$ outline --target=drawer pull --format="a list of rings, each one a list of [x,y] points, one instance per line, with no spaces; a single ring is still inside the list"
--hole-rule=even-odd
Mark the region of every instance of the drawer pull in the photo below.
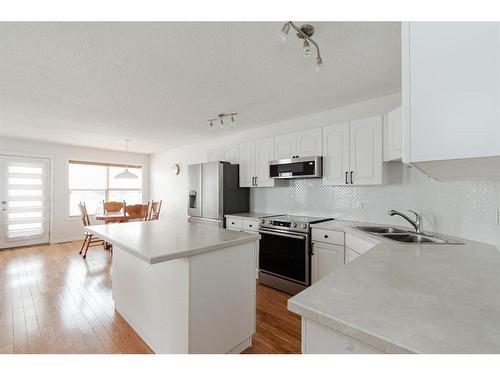
[[[233,225],[236,223],[234,222],[230,223]]]
[[[325,233],[324,238],[328,238],[328,234],[327,236]]]
[[[253,227],[253,225],[251,224],[249,224],[249,227]]]

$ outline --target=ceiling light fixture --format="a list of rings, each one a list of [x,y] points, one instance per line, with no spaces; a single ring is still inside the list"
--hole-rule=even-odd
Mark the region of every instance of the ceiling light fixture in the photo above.
[[[126,161],[125,164],[125,168],[122,172],[118,173],[115,177],[117,179],[137,179],[138,177],[137,175],[129,171],[128,166],[128,144],[130,141],[129,139],[125,139],[125,157]]]
[[[219,113],[216,118],[209,119],[207,120],[209,124],[207,128],[212,129],[214,128],[214,121],[218,121],[219,123],[219,128],[224,128],[225,124],[224,119],[230,118],[230,125],[233,126],[235,125],[235,116],[239,113],[232,112],[230,113]]]
[[[287,37],[291,27],[297,32],[297,38],[304,39],[303,48],[303,56],[306,57],[310,56],[312,52],[310,44],[314,45],[316,49],[316,56],[315,63],[317,71],[320,71],[321,66],[323,63],[320,52],[319,45],[311,38],[315,31],[313,26],[308,24],[304,24],[299,27],[291,21],[287,21],[283,26],[281,31],[277,37],[280,42],[285,43],[287,42]]]

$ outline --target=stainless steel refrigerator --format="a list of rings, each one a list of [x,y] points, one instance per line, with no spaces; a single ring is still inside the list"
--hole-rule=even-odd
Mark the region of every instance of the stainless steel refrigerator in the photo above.
[[[188,165],[188,220],[192,222],[200,222],[225,227],[225,219],[223,215],[249,211],[249,188],[243,188],[239,187],[239,165],[226,162],[216,161],[197,164]]]

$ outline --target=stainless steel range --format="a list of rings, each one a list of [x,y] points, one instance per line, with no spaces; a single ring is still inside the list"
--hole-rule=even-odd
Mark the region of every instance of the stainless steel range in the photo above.
[[[298,293],[309,286],[311,282],[311,231],[310,224],[333,220],[329,218],[323,218],[288,215],[265,217],[260,221],[259,230],[261,237],[259,249],[259,283],[267,285],[293,295]]]

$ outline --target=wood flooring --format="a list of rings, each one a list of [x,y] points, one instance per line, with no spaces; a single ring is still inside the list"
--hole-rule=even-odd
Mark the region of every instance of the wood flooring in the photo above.
[[[25,247],[0,251],[0,353],[131,353],[140,354],[153,353],[150,349],[121,316],[114,309],[111,290],[112,276],[110,271],[111,259],[110,253],[100,247],[91,247],[85,260],[78,253],[82,242],[71,242],[62,244]],[[253,338],[253,345],[244,353],[300,353],[300,317],[286,310],[286,301],[291,296],[258,284],[257,289],[257,331]]]

